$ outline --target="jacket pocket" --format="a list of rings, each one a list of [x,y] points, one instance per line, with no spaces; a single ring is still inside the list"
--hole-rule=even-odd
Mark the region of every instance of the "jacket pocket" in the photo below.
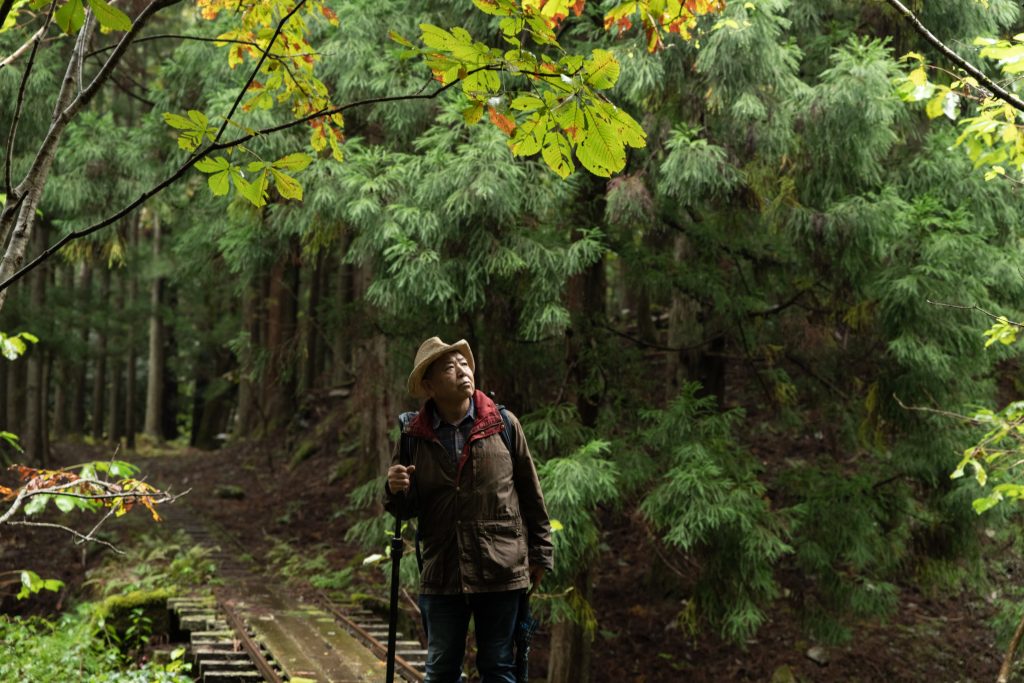
[[[480,575],[483,582],[489,584],[511,581],[522,576],[526,573],[527,546],[520,519],[480,522]]]

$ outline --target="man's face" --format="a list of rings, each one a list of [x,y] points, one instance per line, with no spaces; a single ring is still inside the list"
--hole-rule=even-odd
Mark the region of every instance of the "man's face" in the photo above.
[[[424,376],[422,383],[428,395],[436,401],[447,402],[455,402],[472,396],[475,390],[475,384],[472,371],[466,358],[459,351],[453,351],[440,357],[431,364]]]

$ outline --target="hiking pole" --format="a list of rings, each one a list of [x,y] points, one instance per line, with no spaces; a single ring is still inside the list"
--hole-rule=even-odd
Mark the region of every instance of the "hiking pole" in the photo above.
[[[394,679],[397,633],[398,602],[400,577],[400,563],[404,548],[404,542],[402,536],[402,516],[396,509],[395,518],[395,527],[394,534],[391,540],[391,553],[392,565],[390,595],[390,609],[386,664],[386,683],[393,683]]]

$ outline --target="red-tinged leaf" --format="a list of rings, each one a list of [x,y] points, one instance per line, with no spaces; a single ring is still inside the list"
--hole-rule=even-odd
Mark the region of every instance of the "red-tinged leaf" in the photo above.
[[[575,16],[579,16],[582,14],[585,4],[585,0],[577,0],[572,7],[573,13],[574,11]]]
[[[488,114],[492,123],[507,135],[511,135],[514,131],[516,127],[514,120],[500,113],[492,107],[488,107]]]
[[[323,15],[333,26],[339,24],[337,15],[334,11],[329,8],[325,6],[321,6],[321,11]]]

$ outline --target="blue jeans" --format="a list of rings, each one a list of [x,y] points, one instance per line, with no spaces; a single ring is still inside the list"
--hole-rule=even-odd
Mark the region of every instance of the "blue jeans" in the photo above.
[[[515,683],[515,671],[513,639],[521,590],[503,592],[451,595],[420,595],[419,603],[428,640],[428,650],[426,668],[426,683],[459,683],[470,617],[474,620],[477,645],[476,665],[483,683]]]

